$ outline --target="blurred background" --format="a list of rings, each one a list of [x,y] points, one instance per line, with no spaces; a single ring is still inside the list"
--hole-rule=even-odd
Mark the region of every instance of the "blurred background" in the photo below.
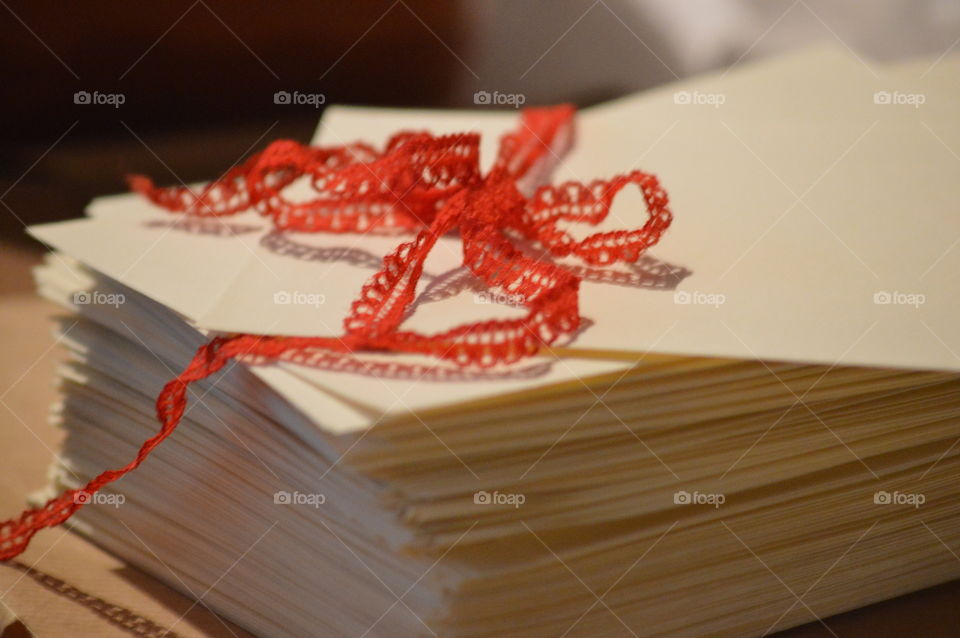
[[[323,108],[316,102],[276,104],[276,91],[323,96],[324,102],[474,108],[473,95],[479,90],[524,94],[527,104],[572,101],[583,106],[691,74],[822,40],[837,40],[860,56],[885,60],[946,52],[960,35],[960,0],[763,0],[369,0],[365,2],[176,0],[154,3],[102,0],[77,3],[1,0],[0,5],[0,51],[3,61],[3,141],[0,154],[0,242],[27,247],[23,225],[77,216],[93,196],[124,190],[124,174],[144,171],[164,184],[209,179],[279,136],[308,141]],[[121,97],[122,103],[74,103],[77,92]]]

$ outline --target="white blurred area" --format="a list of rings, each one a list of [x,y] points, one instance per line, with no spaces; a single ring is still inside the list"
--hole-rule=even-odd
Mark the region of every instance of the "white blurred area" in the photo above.
[[[571,100],[589,104],[699,72],[823,41],[837,42],[865,60],[892,61],[923,55],[938,56],[960,46],[960,0],[485,0],[466,3],[468,44],[461,56],[465,65],[460,95],[481,89],[524,94],[528,104]]]

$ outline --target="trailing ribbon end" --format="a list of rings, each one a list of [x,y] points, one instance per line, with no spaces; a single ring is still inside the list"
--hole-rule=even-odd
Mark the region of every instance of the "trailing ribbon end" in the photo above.
[[[483,176],[479,164],[479,135],[472,133],[438,136],[413,132],[398,132],[380,152],[363,143],[327,148],[310,147],[280,139],[198,191],[185,186],[158,188],[147,176],[128,176],[129,188],[168,211],[197,216],[227,216],[250,210],[272,219],[276,230],[343,233],[389,227],[418,233],[384,258],[381,269],[364,285],[345,320],[341,337],[283,337],[242,335],[215,338],[200,348],[184,371],[164,387],[155,404],[161,431],[143,443],[135,459],[124,467],[102,473],[79,490],[71,490],[0,525],[0,561],[21,555],[37,531],[62,523],[87,502],[91,494],[139,466],[154,449],[176,429],[185,411],[187,386],[219,371],[227,362],[238,357],[253,363],[290,361],[307,365],[319,361],[351,362],[354,352],[367,351],[419,354],[479,368],[508,364],[534,355],[581,326],[578,299],[580,278],[560,265],[528,257],[512,244],[511,234],[537,243],[554,257],[576,256],[591,265],[633,262],[658,241],[672,221],[667,195],[655,176],[637,171],[605,181],[547,186],[548,177],[573,143],[574,107],[561,106],[523,110],[520,127],[502,138],[495,165]],[[464,265],[487,285],[518,296],[528,311],[523,318],[469,323],[433,335],[401,330],[426,260],[439,238],[458,228],[463,245]],[[631,184],[642,190],[649,219],[638,229],[597,233],[579,241],[558,226],[560,222],[600,223],[608,214],[617,192]],[[282,191],[299,178],[308,179],[316,198],[292,203]]]

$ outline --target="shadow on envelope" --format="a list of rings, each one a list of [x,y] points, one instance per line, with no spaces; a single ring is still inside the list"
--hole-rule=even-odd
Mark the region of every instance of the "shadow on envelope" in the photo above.
[[[557,360],[540,360],[526,365],[487,369],[466,369],[425,359],[424,363],[398,362],[386,353],[369,354],[363,353],[349,357],[334,356],[319,350],[297,358],[297,363],[315,368],[332,370],[382,378],[461,382],[535,378],[546,375]],[[693,272],[689,269],[666,262],[649,255],[642,256],[636,263],[605,268],[589,266],[581,263],[554,259],[531,243],[513,238],[518,249],[531,258],[559,265],[584,280],[641,289],[672,291]],[[374,271],[382,267],[383,255],[352,246],[318,246],[295,240],[297,234],[273,230],[262,235],[259,243],[264,248],[278,255],[304,261],[327,263],[340,262]],[[437,274],[424,272],[422,277],[425,284],[406,314],[410,318],[422,305],[440,302],[466,292],[476,295],[490,295],[490,304],[518,308],[522,306],[512,300],[510,295],[491,295],[481,280],[462,265]],[[144,224],[152,228],[167,228],[177,231],[225,238],[262,231],[262,225],[227,222],[221,219],[184,217],[172,221],[152,220]],[[593,320],[584,317],[578,330],[553,346],[564,347],[574,344],[580,335],[594,325]]]

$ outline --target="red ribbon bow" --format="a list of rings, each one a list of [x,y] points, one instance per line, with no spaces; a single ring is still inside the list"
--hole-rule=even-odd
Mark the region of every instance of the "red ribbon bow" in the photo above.
[[[329,363],[361,350],[424,354],[482,368],[517,361],[577,330],[581,319],[578,306],[579,278],[559,265],[527,257],[511,243],[511,235],[536,243],[556,258],[574,255],[593,266],[636,261],[648,247],[657,242],[672,220],[666,195],[655,176],[638,171],[586,184],[571,181],[557,186],[541,185],[571,144],[574,114],[572,106],[523,110],[520,128],[502,137],[496,163],[485,177],[479,167],[479,135],[471,132],[436,137],[425,133],[402,132],[392,137],[382,153],[363,143],[327,148],[306,147],[290,141],[278,141],[196,193],[185,187],[157,188],[147,177],[133,176],[129,186],[166,210],[197,216],[227,216],[252,208],[271,219],[279,231],[347,233],[389,228],[418,232],[414,240],[403,243],[383,259],[383,267],[365,284],[344,323],[343,337],[288,337],[241,335],[215,338],[200,348],[184,372],[165,385],[156,403],[161,430],[142,445],[136,458],[123,468],[103,472],[81,489],[69,491],[0,525],[0,561],[22,554],[35,532],[64,522],[99,489],[137,467],[177,426],[185,410],[187,385],[216,373],[233,357]],[[524,318],[476,322],[431,335],[399,329],[415,296],[424,263],[438,238],[459,228],[464,254],[463,264],[489,287],[515,295],[529,311]],[[560,221],[598,224],[606,218],[617,192],[632,183],[642,191],[648,210],[648,221],[639,229],[599,232],[579,241],[559,226]],[[318,195],[311,201],[293,202],[284,197],[284,189],[305,176]]]

